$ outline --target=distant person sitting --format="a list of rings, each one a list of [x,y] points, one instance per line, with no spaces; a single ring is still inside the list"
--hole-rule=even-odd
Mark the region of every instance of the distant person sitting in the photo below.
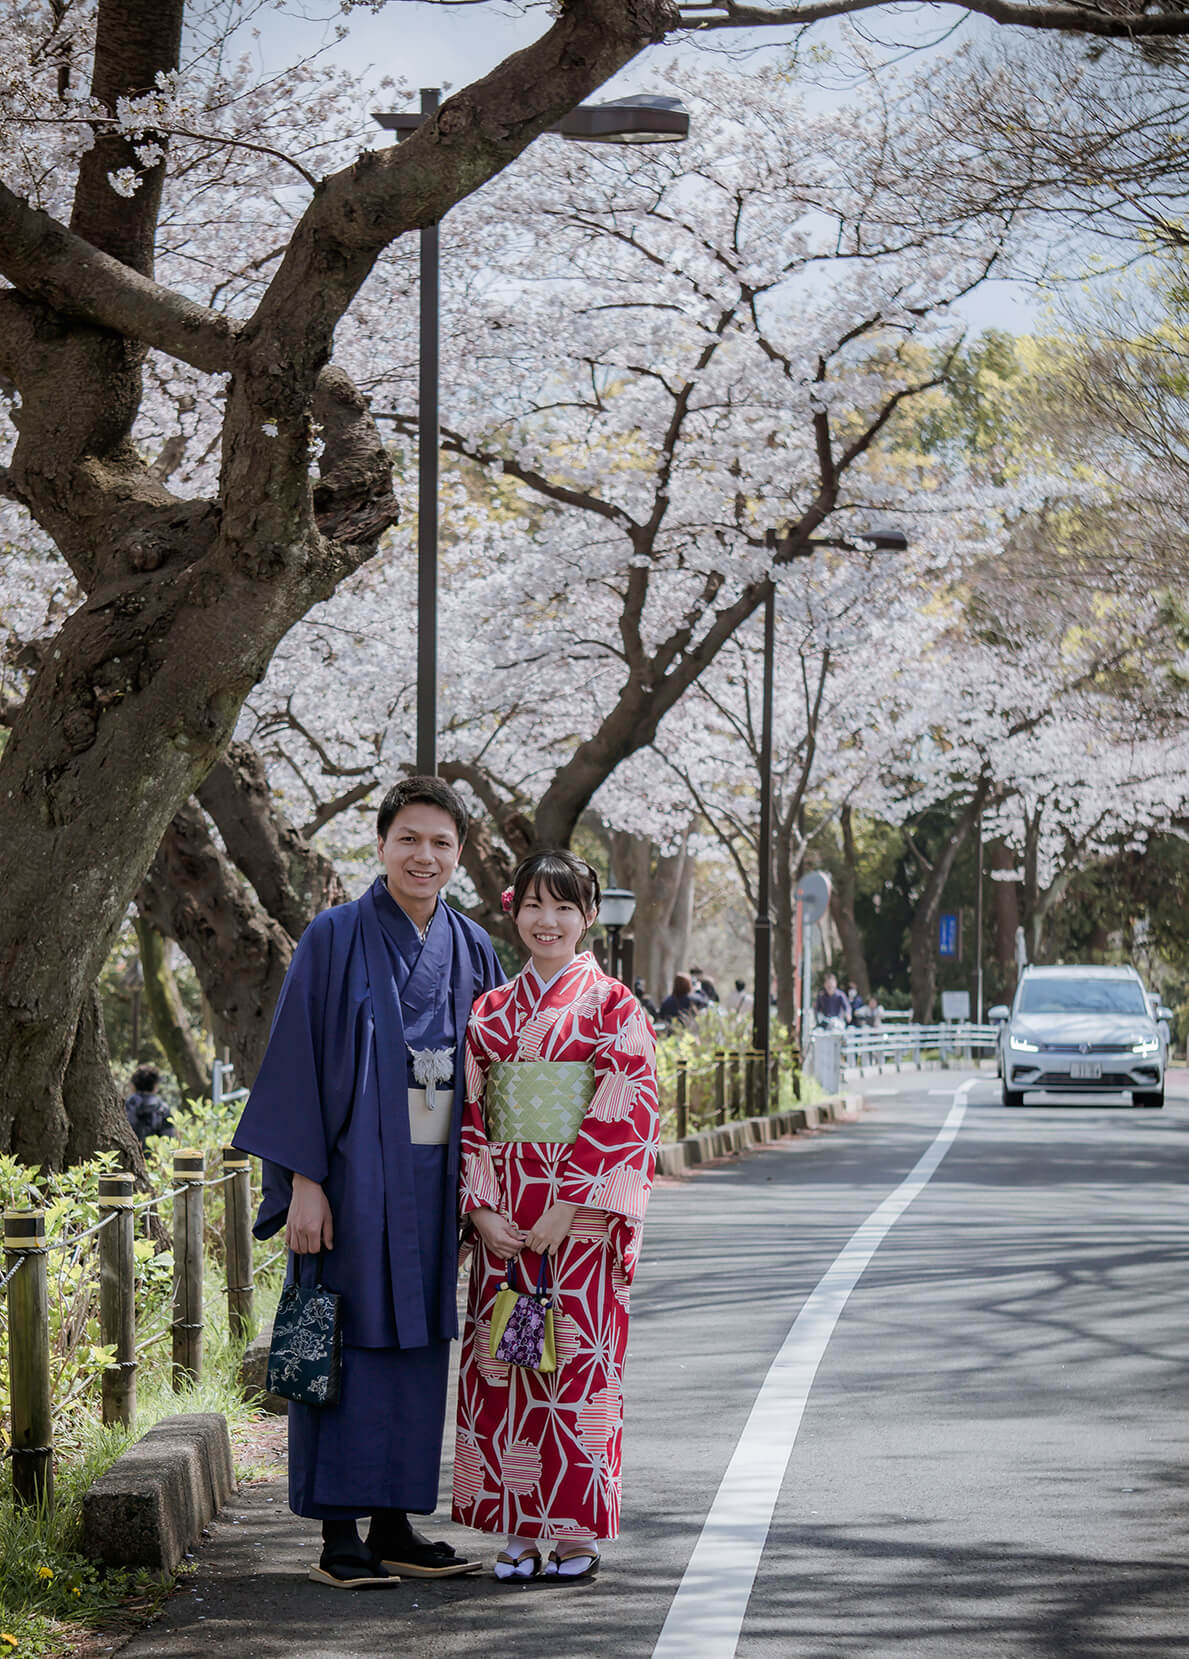
[[[717,990],[713,983],[700,967],[693,967],[690,971],[695,994],[700,992],[708,1002],[716,1002],[720,1000]]]
[[[862,1020],[865,1004],[864,999],[860,993],[856,984],[853,980],[848,983],[846,995],[850,1006],[850,1016],[853,1023]]]
[[[850,1023],[851,1009],[849,1001],[845,994],[839,990],[836,976],[832,972],[825,975],[824,987],[818,994],[814,1003],[814,1012],[819,1019],[824,1020],[836,1018],[844,1023]]]
[[[150,1137],[171,1134],[172,1120],[169,1107],[157,1091],[161,1075],[155,1066],[146,1065],[138,1068],[132,1075],[132,1092],[125,1100],[125,1109],[128,1120],[142,1148]]]
[[[745,981],[741,979],[735,979],[733,991],[728,992],[723,1005],[730,1013],[746,1013],[753,1007],[753,996],[745,989]]]
[[[697,1015],[707,1005],[705,997],[694,994],[693,982],[689,974],[678,973],[674,975],[673,990],[660,1004],[659,1017],[662,1021],[674,1021],[689,1025]]]
[[[862,1012],[864,1021],[872,1030],[880,1029],[882,1025],[882,1009],[877,997],[873,993],[868,999]]]

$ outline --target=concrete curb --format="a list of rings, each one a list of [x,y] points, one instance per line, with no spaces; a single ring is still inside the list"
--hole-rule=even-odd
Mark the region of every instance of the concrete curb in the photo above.
[[[171,1573],[236,1489],[230,1441],[225,1417],[217,1413],[180,1414],[161,1420],[136,1442],[90,1487],[83,1500],[83,1554],[99,1564],[120,1567],[143,1567]]]
[[[812,1104],[767,1116],[736,1120],[660,1146],[657,1167],[660,1174],[675,1176],[715,1159],[738,1154],[751,1148],[840,1118],[861,1108],[861,1096],[857,1093],[833,1096]]]

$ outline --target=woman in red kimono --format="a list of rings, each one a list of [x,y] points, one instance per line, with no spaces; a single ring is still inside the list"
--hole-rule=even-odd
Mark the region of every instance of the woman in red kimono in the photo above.
[[[599,1568],[598,1542],[618,1534],[621,1485],[622,1375],[628,1335],[629,1294],[656,1157],[658,1122],[654,1033],[634,995],[579,948],[598,911],[598,877],[588,864],[566,852],[545,852],[526,859],[516,871],[509,905],[531,961],[513,981],[478,998],[467,1030],[460,1208],[477,1233],[461,1359],[453,1514],[462,1524],[508,1537],[494,1564],[497,1578],[569,1584],[592,1579]],[[546,1375],[489,1357],[492,1306],[512,1256],[518,1258],[521,1289],[535,1285],[543,1253],[551,1259],[558,1369]],[[539,1541],[554,1545],[543,1568]]]

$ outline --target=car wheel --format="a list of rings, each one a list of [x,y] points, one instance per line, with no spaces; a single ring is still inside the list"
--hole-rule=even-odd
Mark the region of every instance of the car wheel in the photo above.
[[[1005,1085],[1002,1090],[1002,1106],[1007,1107],[1019,1107],[1023,1105],[1024,1099],[1024,1091],[1011,1090]]]
[[[1132,1103],[1134,1107],[1149,1108],[1160,1108],[1164,1106],[1165,1097],[1163,1089],[1156,1091],[1132,1091]]]

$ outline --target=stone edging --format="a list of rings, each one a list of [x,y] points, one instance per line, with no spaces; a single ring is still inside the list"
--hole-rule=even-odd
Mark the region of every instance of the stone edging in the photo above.
[[[83,1553],[93,1561],[107,1566],[142,1567],[171,1573],[237,1488],[226,1419],[219,1413],[176,1414],[157,1423],[122,1453],[113,1465],[91,1485],[83,1500]]]

